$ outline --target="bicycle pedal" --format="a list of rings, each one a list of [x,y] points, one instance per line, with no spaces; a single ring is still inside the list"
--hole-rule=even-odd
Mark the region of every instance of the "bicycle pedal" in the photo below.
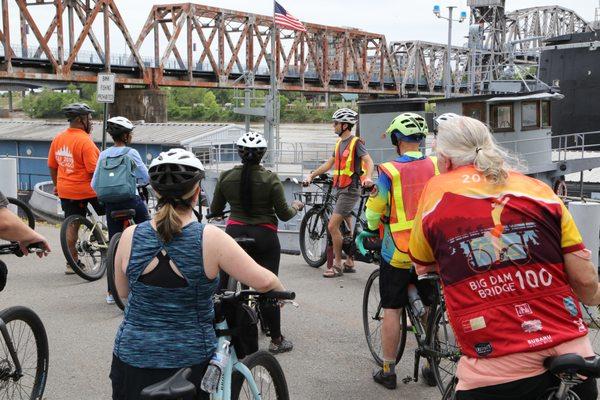
[[[411,376],[407,376],[401,380],[405,384],[407,384],[413,381],[413,379]]]

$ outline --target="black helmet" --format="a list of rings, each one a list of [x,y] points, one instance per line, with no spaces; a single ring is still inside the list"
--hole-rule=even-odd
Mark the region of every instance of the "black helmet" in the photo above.
[[[69,121],[70,121],[80,116],[88,115],[93,113],[93,109],[90,108],[87,104],[83,103],[74,103],[66,106],[62,108],[63,112]]]
[[[160,194],[163,196],[178,198],[190,192],[194,187],[204,176],[204,168],[202,164],[193,153],[183,149],[175,148],[162,153],[156,158],[152,162],[149,168],[149,173],[151,186]]]

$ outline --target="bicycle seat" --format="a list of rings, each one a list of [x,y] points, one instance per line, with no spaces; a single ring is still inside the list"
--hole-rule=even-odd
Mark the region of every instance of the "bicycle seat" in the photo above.
[[[133,209],[126,209],[122,210],[116,210],[111,212],[110,215],[112,219],[117,220],[126,220],[134,217],[136,213],[137,212]]]
[[[194,384],[188,381],[188,379],[191,374],[191,368],[183,368],[178,371],[172,376],[162,381],[147,387],[142,390],[141,394],[141,398],[147,400],[174,400],[196,394],[196,388]]]
[[[239,237],[234,240],[243,248],[250,248],[255,244],[255,240],[254,238],[244,237]]]
[[[582,375],[588,377],[596,378],[600,377],[600,357],[595,357],[585,358],[579,355],[572,353],[557,356],[549,357],[544,360],[544,367],[552,373],[556,375],[562,373]]]

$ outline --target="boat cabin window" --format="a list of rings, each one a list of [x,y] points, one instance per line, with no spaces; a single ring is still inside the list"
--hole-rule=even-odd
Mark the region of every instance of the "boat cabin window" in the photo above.
[[[486,104],[482,102],[475,102],[473,103],[462,103],[463,110],[462,115],[477,119],[486,124]]]
[[[490,109],[491,116],[490,121],[491,126],[494,132],[510,132],[514,131],[514,112],[512,103],[508,103],[504,104],[496,104],[491,106]]]
[[[542,101],[541,104],[541,125],[543,128],[547,128],[551,126],[551,103],[548,101]]]
[[[539,129],[540,125],[539,101],[528,101],[521,104],[521,126],[522,130],[526,130]]]

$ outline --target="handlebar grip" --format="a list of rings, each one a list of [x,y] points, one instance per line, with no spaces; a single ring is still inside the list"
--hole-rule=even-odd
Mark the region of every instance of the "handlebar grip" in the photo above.
[[[31,251],[39,250],[44,252],[45,248],[43,245],[43,242],[36,242],[38,243],[33,243],[27,246],[27,249]]]
[[[289,291],[271,291],[261,294],[260,296],[264,298],[270,298],[282,300],[294,300],[296,296],[295,292]]]
[[[226,214],[230,213],[230,210],[224,210],[224,211],[216,213],[207,213],[205,216],[207,220],[216,218],[220,217],[224,217]]]

